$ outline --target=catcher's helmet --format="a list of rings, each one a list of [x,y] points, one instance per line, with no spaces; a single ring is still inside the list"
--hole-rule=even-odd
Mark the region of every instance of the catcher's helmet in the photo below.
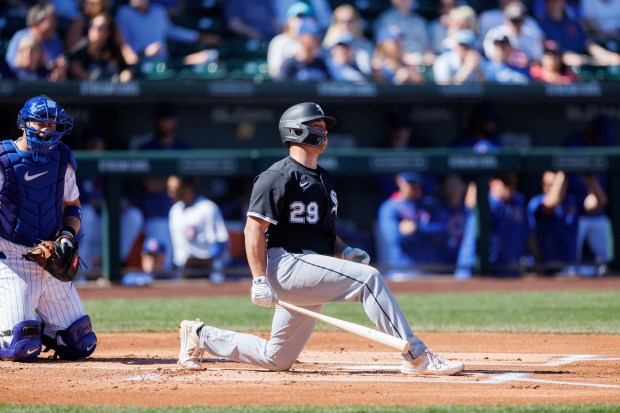
[[[20,111],[17,117],[17,126],[25,131],[27,142],[33,153],[33,160],[46,162],[49,158],[50,154],[63,136],[71,132],[73,125],[73,118],[67,115],[65,111],[60,105],[50,98],[44,95],[40,95],[28,100]],[[38,130],[29,125],[29,121],[35,121],[44,122],[55,125],[55,130],[43,131],[45,130]],[[45,155],[43,159],[39,159],[39,154]]]
[[[288,109],[282,114],[279,124],[279,130],[283,145],[288,147],[288,142],[293,142],[313,146],[319,146],[325,139],[324,134],[307,126],[306,122],[313,120],[320,119],[324,119],[327,129],[336,123],[336,119],[326,115],[322,109],[318,104],[311,102],[304,102],[293,106]]]

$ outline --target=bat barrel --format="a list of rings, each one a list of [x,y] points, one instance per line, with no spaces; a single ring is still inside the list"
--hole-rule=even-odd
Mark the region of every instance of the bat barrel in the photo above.
[[[324,322],[348,332],[389,347],[404,353],[409,350],[410,344],[407,340],[401,339],[371,328],[363,326],[344,320],[339,319],[311,311],[307,309],[282,301],[278,301],[279,305],[285,308],[308,316]]]

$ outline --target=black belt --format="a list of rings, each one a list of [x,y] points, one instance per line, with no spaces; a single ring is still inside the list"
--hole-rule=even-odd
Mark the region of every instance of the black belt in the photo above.
[[[302,254],[303,252],[303,250],[302,249],[294,248],[283,248],[284,251],[288,253],[298,254]]]

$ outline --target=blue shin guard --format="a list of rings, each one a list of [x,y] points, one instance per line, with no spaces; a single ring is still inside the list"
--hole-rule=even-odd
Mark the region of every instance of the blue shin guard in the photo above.
[[[41,333],[40,322],[35,320],[26,320],[15,325],[12,330],[12,342],[6,347],[0,346],[0,359],[19,361],[32,361],[40,354],[42,345],[41,340]]]
[[[87,357],[93,353],[96,347],[97,341],[96,335],[92,330],[92,326],[89,316],[87,314],[73,323],[65,330],[61,330],[56,333],[56,337],[52,338],[44,334],[42,336],[43,343],[46,347],[45,351],[51,349],[55,350],[54,358],[58,357],[65,360],[77,360],[81,358]]]

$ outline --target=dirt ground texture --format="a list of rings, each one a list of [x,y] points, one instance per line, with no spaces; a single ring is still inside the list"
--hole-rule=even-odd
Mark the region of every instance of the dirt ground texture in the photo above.
[[[3,403],[38,404],[169,406],[295,405],[304,404],[329,405],[348,404],[379,405],[582,403],[620,403],[620,335],[557,334],[435,333],[417,331],[418,335],[436,352],[449,359],[459,359],[465,363],[465,370],[461,375],[448,377],[409,376],[398,373],[399,355],[382,346],[344,332],[315,332],[290,372],[269,372],[247,365],[214,358],[205,353],[202,371],[186,371],[177,365],[179,339],[176,333],[154,333],[98,334],[99,344],[92,358],[77,362],[51,360],[44,354],[36,363],[15,363],[0,361],[0,391]],[[419,292],[517,290],[620,289],[620,277],[595,279],[542,279],[498,280],[478,279],[459,281],[449,279],[417,280],[389,284],[394,292]],[[133,297],[248,295],[247,281],[212,285],[205,282],[188,283],[158,284],[144,288],[86,285],[78,288],[83,299]]]

